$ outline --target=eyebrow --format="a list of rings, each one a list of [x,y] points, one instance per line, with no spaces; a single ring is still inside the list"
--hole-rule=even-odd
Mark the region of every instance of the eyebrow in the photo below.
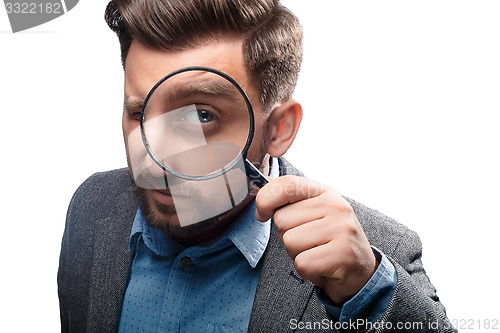
[[[169,103],[174,103],[179,98],[187,98],[199,95],[221,96],[230,100],[231,101],[237,101],[243,98],[241,94],[235,86],[229,82],[210,80],[204,80],[206,81],[193,82],[169,89],[166,97]],[[125,110],[129,111],[134,110],[142,110],[145,100],[136,96],[127,96],[123,105]]]
[[[175,102],[179,98],[187,98],[199,95],[203,95],[218,96],[225,98],[231,101],[239,101],[242,97],[240,93],[235,86],[228,81],[227,82],[218,80],[203,80],[205,81],[192,82],[178,86],[168,90],[167,98],[169,102]]]
[[[125,100],[123,106],[124,104],[124,109],[129,111],[132,110],[142,109],[142,108],[144,104],[144,100],[141,98],[134,96],[127,96]]]

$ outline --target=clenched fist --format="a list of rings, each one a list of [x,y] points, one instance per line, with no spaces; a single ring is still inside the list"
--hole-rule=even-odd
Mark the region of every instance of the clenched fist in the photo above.
[[[256,218],[260,221],[266,221],[272,217],[280,238],[286,248],[289,255],[294,261],[295,267],[301,277],[310,281],[323,290],[330,300],[337,304],[344,303],[357,293],[367,282],[376,270],[378,263],[359,222],[351,206],[335,189],[302,177],[292,176],[284,176],[270,181],[267,185],[261,188],[256,197]]]

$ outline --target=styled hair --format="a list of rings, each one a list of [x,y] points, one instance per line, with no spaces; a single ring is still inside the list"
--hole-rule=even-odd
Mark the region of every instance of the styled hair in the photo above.
[[[264,110],[270,110],[277,101],[290,99],[295,88],[302,61],[302,28],[296,16],[276,0],[111,0],[105,10],[105,19],[110,28],[117,34],[120,43],[122,63],[124,67],[129,48],[134,39],[147,46],[164,51],[182,51],[227,37],[236,37],[243,38],[243,56],[247,72],[253,84],[257,87]]]

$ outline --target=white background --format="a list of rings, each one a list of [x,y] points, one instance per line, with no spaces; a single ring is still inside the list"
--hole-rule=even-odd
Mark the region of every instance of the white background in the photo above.
[[[477,332],[481,319],[500,320],[498,308],[498,235],[500,219],[497,214],[500,197],[499,119],[500,101],[500,3],[495,1],[310,1],[289,0],[284,2],[301,18],[305,31],[305,60],[295,98],[302,102],[305,114],[302,129],[287,157],[311,178],[333,185],[343,193],[402,222],[419,233],[424,245],[424,264],[452,320],[475,320],[473,327]],[[0,325],[10,332],[59,331],[56,276],[60,244],[67,205],[76,187],[92,173],[125,166],[125,155],[121,133],[122,74],[117,40],[104,23],[103,12],[107,1],[82,1],[65,16],[25,32],[12,34],[4,7],[0,7],[1,176],[1,258],[0,291],[2,306]]]

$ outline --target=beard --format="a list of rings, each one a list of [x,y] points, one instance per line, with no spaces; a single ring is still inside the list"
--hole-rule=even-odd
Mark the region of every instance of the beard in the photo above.
[[[225,180],[224,188],[219,187],[215,190],[204,190],[200,183],[195,181],[186,181],[179,179],[165,176],[161,179],[153,177],[144,171],[133,179],[134,192],[140,203],[140,207],[144,218],[148,224],[161,231],[166,235],[184,245],[192,245],[201,243],[215,238],[231,225],[248,204],[255,198],[258,188],[244,176],[244,189],[240,189],[246,194],[235,200],[235,193],[230,188],[227,177],[232,171],[222,176]],[[171,191],[175,187],[175,193],[189,198],[191,205],[187,208],[180,205],[166,205],[155,200],[152,194],[154,190],[166,190]],[[267,166],[265,162],[267,141],[262,139],[258,156],[259,163],[254,163],[261,171]],[[231,199],[231,206],[218,205],[216,198],[223,195],[226,189]],[[137,185],[146,183],[157,184],[146,189]],[[182,218],[194,221],[186,225],[181,223]]]
[[[227,227],[234,219],[248,204],[255,196],[256,192],[255,185],[248,183],[249,190],[247,196],[230,210],[218,209],[213,205],[213,199],[209,204],[207,198],[191,191],[190,190],[191,201],[196,202],[196,207],[192,209],[178,208],[174,205],[165,205],[155,200],[152,195],[152,190],[142,188],[134,184],[134,192],[140,203],[140,207],[144,218],[148,224],[181,243],[199,243],[198,239],[210,238],[213,233]],[[179,215],[193,222],[187,225],[181,225]],[[205,218],[207,210],[214,212],[220,212],[219,214]],[[186,190],[191,187],[189,183],[184,186]]]

